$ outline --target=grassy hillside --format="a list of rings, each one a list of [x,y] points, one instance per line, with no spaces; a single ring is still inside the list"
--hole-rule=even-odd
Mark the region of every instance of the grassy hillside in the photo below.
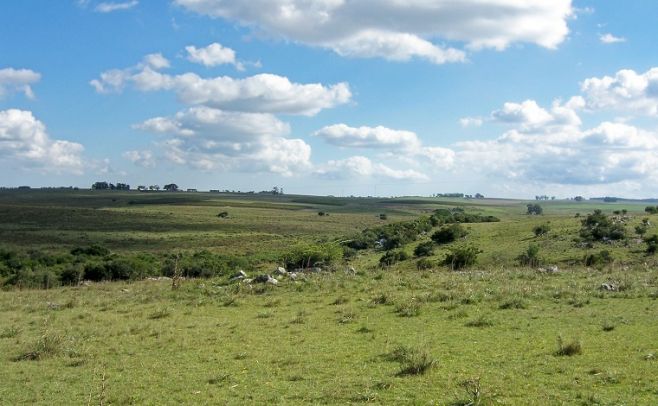
[[[412,254],[417,245],[428,241],[441,224],[399,248],[412,257],[387,268],[379,266],[382,249],[371,248],[354,252],[333,264],[330,271],[300,273],[296,280],[282,275],[277,286],[229,281],[237,266],[210,278],[184,280],[180,289],[172,289],[170,279],[95,283],[51,289],[23,290],[7,284],[0,294],[0,399],[6,404],[261,404],[266,403],[505,404],[655,404],[658,398],[656,300],[658,296],[658,275],[654,256],[645,254],[647,245],[633,230],[648,216],[647,236],[656,234],[658,217],[644,214],[644,204],[543,201],[544,215],[526,216],[526,202],[499,200],[341,198],[190,193],[157,193],[29,191],[0,193],[0,248],[35,260],[24,263],[32,267],[48,267],[40,258],[57,258],[75,263],[102,259],[72,256],[70,250],[98,243],[112,251],[104,261],[141,257],[148,268],[162,266],[161,258],[174,252],[192,256],[199,251],[248,259],[240,266],[251,276],[272,272],[295,245],[342,241],[365,230],[431,215],[437,209],[465,208],[466,213],[497,216],[501,222],[463,224],[468,234],[454,243],[433,246],[429,269],[419,270]],[[628,210],[620,219],[628,238],[610,242],[584,242],[580,236],[581,220],[598,207],[611,217],[614,211]],[[455,272],[440,264],[448,252],[458,246],[476,246],[481,252],[475,265]],[[559,267],[557,272],[538,271],[539,266],[521,267],[516,258],[532,244],[538,246],[541,268]],[[613,262],[586,267],[584,256],[608,250]],[[549,223],[549,233],[536,237],[532,227]],[[228,218],[216,217],[226,210]],[[356,275],[344,271],[355,267]]]

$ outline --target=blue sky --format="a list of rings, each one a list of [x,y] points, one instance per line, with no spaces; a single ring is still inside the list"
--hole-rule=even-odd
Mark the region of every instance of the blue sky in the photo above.
[[[171,183],[202,189],[263,190],[279,184],[289,193],[349,195],[425,195],[454,191],[502,197],[621,195],[631,197],[658,197],[658,71],[657,67],[658,3],[646,0],[633,2],[549,0],[524,1],[370,0],[173,0],[169,1],[24,0],[3,2],[0,11],[0,185],[87,186],[97,180],[147,185]]]

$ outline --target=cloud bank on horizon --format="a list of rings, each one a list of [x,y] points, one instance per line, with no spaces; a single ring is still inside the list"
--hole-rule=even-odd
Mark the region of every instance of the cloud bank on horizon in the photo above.
[[[479,58],[502,59],[506,53],[548,52],[547,56],[559,54],[564,44],[572,41],[570,25],[579,19],[579,11],[570,0],[538,0],[531,3],[508,0],[416,0],[401,2],[394,0],[279,0],[246,2],[234,0],[173,0],[172,12],[208,23],[210,27],[231,27],[242,35],[231,47],[211,34],[207,39],[145,53],[124,66],[108,66],[90,78],[68,77],[88,84],[90,100],[118,101],[154,97],[171,101],[157,109],[158,104],[122,118],[124,129],[144,141],[122,141],[118,155],[110,160],[99,151],[89,157],[94,135],[76,135],[75,141],[54,139],[32,107],[40,104],[38,87],[51,80],[48,72],[20,64],[0,68],[0,162],[24,173],[77,177],[111,175],[146,177],[165,168],[205,179],[217,174],[256,175],[266,182],[286,182],[340,188],[354,184],[386,184],[391,191],[412,189],[424,194],[434,193],[443,179],[498,195],[532,196],[537,188],[565,194],[658,193],[656,186],[658,163],[658,66],[635,70],[632,66],[581,77],[563,86],[576,92],[534,95],[515,88],[516,99],[498,99],[498,106],[485,111],[482,104],[462,105],[449,131],[433,125],[431,132],[390,125],[391,115],[377,112],[368,102],[367,87],[342,67],[333,73],[331,65],[287,72],[260,65],[264,50],[291,49],[297,53],[329,52],[327,57],[356,68],[365,63],[383,65],[403,75],[406,70],[432,67],[440,84],[443,64],[461,64],[467,69],[479,69]],[[138,1],[92,3],[78,0],[80,10],[124,17],[146,6]],[[625,37],[591,31],[592,41],[604,47],[629,45]],[[248,49],[255,42],[260,53],[243,59],[240,47]],[[375,85],[395,91],[401,84],[389,80]],[[175,39],[180,28],[176,23],[170,36]],[[113,171],[114,165],[125,166],[123,171]],[[414,101],[400,99],[400,106]]]

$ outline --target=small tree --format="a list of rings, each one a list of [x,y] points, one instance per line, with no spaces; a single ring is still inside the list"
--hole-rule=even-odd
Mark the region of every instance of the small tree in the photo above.
[[[547,223],[543,223],[545,224],[538,225],[533,228],[533,231],[536,237],[547,235],[551,228],[551,225]]]
[[[535,244],[530,244],[525,252],[524,252],[516,258],[522,266],[526,266],[533,267],[539,266],[540,262],[539,255],[539,246]]]
[[[645,239],[646,244],[647,242],[647,246],[646,253],[649,255],[654,255],[657,251],[658,253],[658,235],[654,234],[654,235]]]
[[[635,226],[635,231],[639,236],[643,236],[648,230],[648,229],[647,225],[643,224],[642,224]]]
[[[474,246],[465,246],[463,247],[458,247],[452,248],[446,256],[444,260],[444,265],[448,266],[453,270],[461,269],[467,267],[471,266],[477,263],[477,256],[482,252]]]
[[[538,204],[527,204],[527,214],[530,215],[539,215],[543,214],[543,208]]]
[[[623,225],[612,221],[598,208],[594,213],[587,216],[586,219],[582,220],[582,225],[580,233],[581,237],[589,241],[621,240],[625,238],[625,230]]]
[[[432,235],[432,240],[438,244],[445,244],[453,242],[467,235],[466,230],[459,224],[451,224],[441,228]]]
[[[430,242],[424,242],[415,247],[414,252],[414,256],[419,257],[425,257],[433,255],[434,246],[433,242],[429,241]]]
[[[601,268],[606,265],[612,263],[614,259],[610,252],[606,250],[602,250],[599,252],[586,255],[584,262],[586,266],[591,267]]]
[[[381,257],[379,262],[381,266],[389,266],[401,261],[409,259],[409,255],[405,251],[399,250],[391,250],[393,251],[388,251]]]

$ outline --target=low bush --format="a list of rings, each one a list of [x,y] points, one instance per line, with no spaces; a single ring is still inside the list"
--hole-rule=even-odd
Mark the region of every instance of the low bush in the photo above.
[[[618,223],[612,220],[599,209],[596,209],[593,214],[589,214],[581,223],[582,225],[580,233],[581,237],[587,241],[597,241],[620,240],[625,238],[625,229],[623,223]]]
[[[451,209],[439,209],[435,210],[430,219],[432,225],[435,226],[447,224],[462,223],[474,223],[497,222],[501,221],[496,216],[466,213],[463,208],[456,207]]]
[[[410,221],[386,224],[387,225],[364,230],[359,234],[344,243],[346,246],[359,250],[380,247],[386,250],[396,249],[416,240],[421,234],[430,231],[432,227],[431,223],[428,217],[421,217],[415,220]]]
[[[70,251],[71,255],[78,256],[82,255],[91,256],[106,256],[111,253],[109,249],[98,244],[94,244],[88,247],[76,247]]]
[[[466,230],[459,224],[451,224],[443,227],[437,231],[431,236],[432,240],[438,244],[445,244],[453,242],[467,235]]]
[[[550,224],[546,223],[535,226],[533,229],[533,233],[534,233],[536,237],[547,235],[551,228]]]
[[[421,306],[419,302],[414,298],[412,298],[397,305],[395,311],[400,317],[414,317],[420,315]]]
[[[649,255],[654,255],[657,251],[658,253],[658,235],[654,234],[654,235],[645,239],[645,241],[647,244],[646,253]]]
[[[415,348],[402,346],[398,346],[390,353],[386,355],[386,359],[400,363],[400,370],[398,373],[399,376],[414,375],[422,375],[429,371],[436,363],[436,361],[427,351]]]
[[[539,246],[535,244],[530,244],[526,250],[526,251],[521,254],[517,257],[517,260],[521,266],[535,267],[539,266],[541,262],[539,256]]]
[[[308,268],[321,265],[328,266],[343,258],[343,250],[341,246],[336,244],[326,243],[328,244],[300,244],[295,247],[283,257],[281,262],[283,262],[286,269]]]
[[[558,347],[555,353],[556,356],[572,356],[582,354],[582,343],[578,340],[572,340],[568,342],[564,342],[563,338],[560,336],[558,339]]]
[[[419,270],[426,270],[434,268],[436,264],[436,262],[431,260],[427,258],[420,258],[416,263],[416,268]]]
[[[600,252],[596,253],[592,253],[585,256],[584,262],[586,266],[599,268],[611,263],[615,260],[612,255],[609,251],[605,250],[601,250]]]
[[[477,257],[481,251],[473,246],[467,246],[463,247],[457,247],[452,249],[446,256],[444,260],[444,265],[448,266],[454,270],[460,269],[471,266],[477,263]]]
[[[409,255],[405,251],[401,250],[391,250],[393,251],[388,251],[381,257],[379,262],[381,266],[390,266],[398,262],[403,261],[409,259]]]
[[[433,255],[434,251],[434,246],[433,242],[429,241],[430,242],[425,242],[421,243],[415,247],[414,252],[414,256],[419,257],[425,257]]]

